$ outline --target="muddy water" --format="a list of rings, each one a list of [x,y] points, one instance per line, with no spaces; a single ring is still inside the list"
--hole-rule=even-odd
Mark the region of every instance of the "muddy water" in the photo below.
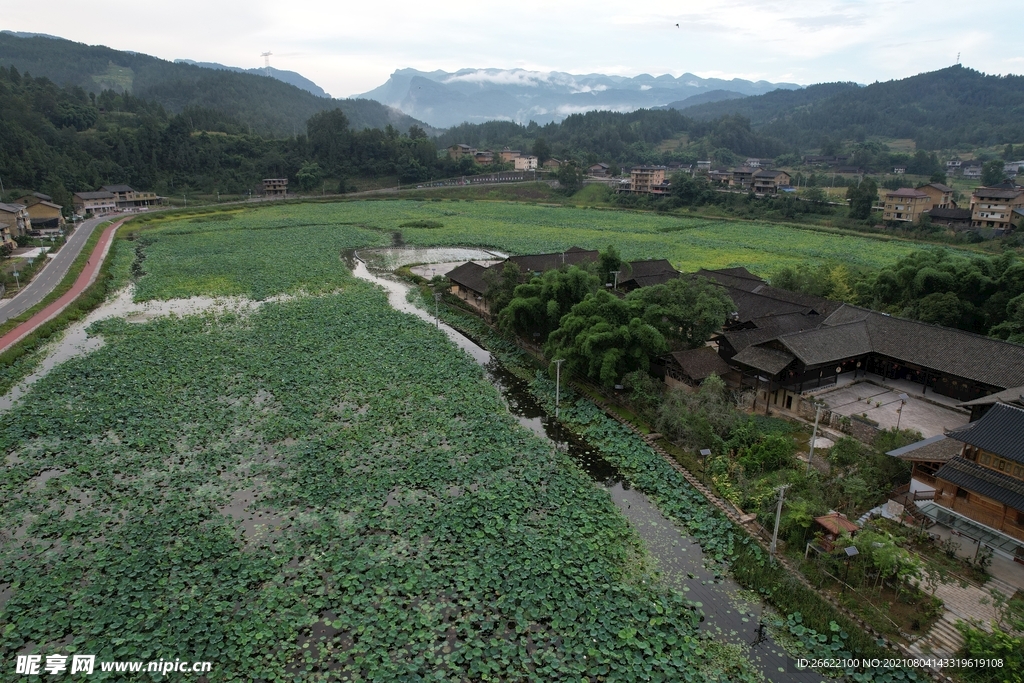
[[[45,357],[35,370],[6,394],[0,397],[0,414],[10,409],[14,403],[26,393],[33,384],[46,375],[55,367],[69,359],[84,355],[103,346],[104,342],[101,337],[89,335],[86,330],[96,321],[119,316],[130,322],[145,322],[158,317],[193,315],[209,311],[216,313],[253,311],[266,302],[280,301],[292,298],[288,296],[271,297],[262,302],[240,297],[195,297],[184,299],[138,302],[133,301],[134,289],[133,285],[122,290],[114,297],[93,311],[81,321],[71,325],[58,341],[50,346]]]
[[[440,327],[453,342],[484,368],[487,378],[498,388],[510,412],[521,424],[565,453],[600,486],[606,490],[615,504],[634,527],[655,560],[666,584],[682,592],[700,606],[705,616],[702,629],[721,640],[742,645],[747,651],[751,663],[771,681],[819,682],[825,679],[810,671],[796,672],[793,661],[766,633],[758,643],[758,628],[764,605],[729,578],[722,578],[706,568],[702,551],[698,543],[662,514],[645,494],[630,487],[616,468],[588,445],[549,417],[534,398],[523,381],[503,368],[486,350],[458,331],[438,321],[429,313],[407,301],[408,285],[372,271],[350,252],[344,256],[356,277],[375,283],[387,291],[390,303],[395,309],[412,314]],[[430,262],[431,250],[419,250],[418,262]]]

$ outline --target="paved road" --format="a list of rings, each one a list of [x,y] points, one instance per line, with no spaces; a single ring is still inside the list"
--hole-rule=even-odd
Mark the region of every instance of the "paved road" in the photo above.
[[[29,284],[25,285],[17,295],[0,303],[0,324],[22,313],[37,304],[51,292],[63,278],[91,235],[96,226],[109,218],[103,217],[86,220],[81,223],[64,246],[35,277]]]
[[[69,291],[65,293],[29,319],[8,332],[0,338],[0,354],[33,332],[40,326],[55,317],[75,300],[95,279],[112,242],[116,229],[123,223],[124,218],[106,228],[94,248],[90,259]]]

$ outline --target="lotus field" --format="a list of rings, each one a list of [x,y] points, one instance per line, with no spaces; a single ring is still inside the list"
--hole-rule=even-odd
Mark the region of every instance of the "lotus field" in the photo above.
[[[142,296],[243,293],[258,299],[285,292],[297,295],[242,312],[155,319],[141,324],[113,317],[93,325],[105,346],[54,368],[3,419],[0,495],[0,658],[9,676],[17,654],[93,654],[100,661],[179,659],[212,662],[211,681],[580,680],[695,680],[725,676],[696,640],[697,615],[680,595],[661,586],[638,539],[608,498],[565,458],[515,422],[478,366],[429,324],[390,309],[382,292],[349,276],[337,252],[354,241],[379,242],[379,232],[344,226],[329,236],[319,225],[237,231],[238,219],[200,232],[188,221],[143,233]],[[96,671],[96,680],[121,676]]]

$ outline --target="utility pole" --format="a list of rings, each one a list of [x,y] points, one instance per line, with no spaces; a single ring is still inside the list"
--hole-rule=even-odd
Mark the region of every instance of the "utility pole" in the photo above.
[[[559,418],[560,412],[560,371],[561,365],[564,361],[564,359],[557,359],[553,361],[556,365],[556,422]]]
[[[774,559],[777,546],[777,537],[785,491],[791,486],[787,484],[779,487],[779,496],[775,521],[772,539],[770,547],[770,556],[774,562]]]
[[[615,271],[610,271],[611,275],[612,273],[614,277],[614,284],[613,289],[617,291],[617,287],[618,275],[622,272],[619,270]]]
[[[809,452],[806,472],[809,474],[811,469],[811,465],[813,458],[817,431],[822,408],[820,404],[816,407],[816,414],[814,426],[809,447]]]

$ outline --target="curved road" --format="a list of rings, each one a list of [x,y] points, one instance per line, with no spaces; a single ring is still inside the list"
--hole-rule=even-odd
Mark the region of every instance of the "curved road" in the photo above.
[[[22,313],[37,304],[54,289],[67,273],[71,265],[82,249],[97,225],[114,217],[101,217],[83,221],[60,250],[35,277],[31,282],[24,286],[17,295],[0,303],[0,324]]]

